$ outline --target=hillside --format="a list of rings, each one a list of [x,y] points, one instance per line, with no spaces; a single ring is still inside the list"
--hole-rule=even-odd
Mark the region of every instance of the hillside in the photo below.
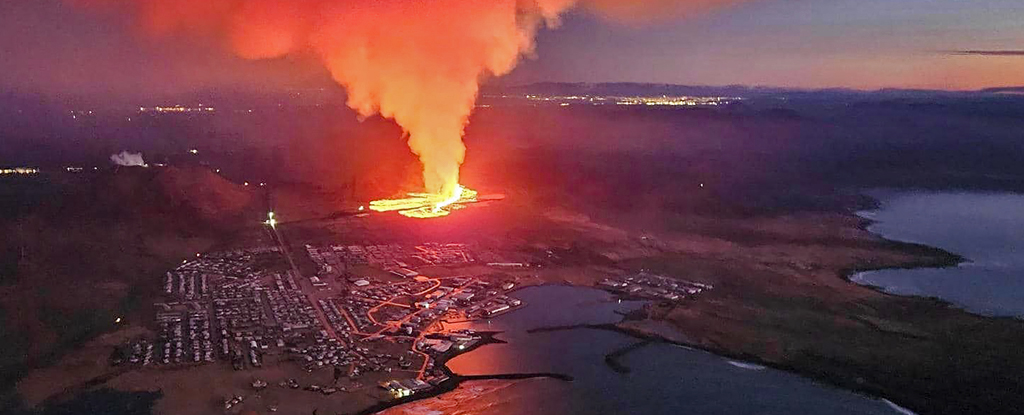
[[[88,175],[68,175],[40,178],[38,186],[52,187],[42,205],[32,211],[0,221],[0,228],[6,236],[0,243],[0,272],[7,274],[0,276],[0,337],[7,339],[0,347],[0,406],[8,402],[10,385],[29,368],[46,364],[69,347],[113,327],[115,317],[143,318],[154,285],[142,283],[156,277],[183,258],[212,247],[225,235],[237,230],[259,199],[249,188],[228,181],[206,169],[194,167],[156,169],[125,168]]]

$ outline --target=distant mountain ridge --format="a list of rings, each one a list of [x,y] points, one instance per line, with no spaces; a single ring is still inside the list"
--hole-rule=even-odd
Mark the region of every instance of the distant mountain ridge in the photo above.
[[[1024,94],[1024,86],[1019,86],[1017,87],[1005,87],[989,88],[980,90],[987,93],[1000,94]]]

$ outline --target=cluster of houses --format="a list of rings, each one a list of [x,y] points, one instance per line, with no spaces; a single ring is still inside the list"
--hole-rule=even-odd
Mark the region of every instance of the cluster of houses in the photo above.
[[[599,287],[614,293],[653,300],[680,301],[694,297],[705,291],[712,290],[714,286],[706,283],[683,280],[650,273],[643,271],[642,272],[621,278],[613,279],[606,279],[598,283]]]
[[[482,338],[469,331],[437,331],[438,322],[491,317],[523,306],[523,302],[507,294],[517,286],[515,281],[492,280],[484,276],[473,277],[431,278],[419,276],[414,266],[471,264],[480,260],[466,244],[424,244],[408,248],[392,245],[306,246],[307,252],[318,268],[318,275],[310,279],[314,286],[329,281],[339,289],[328,292],[308,292],[297,271],[290,270],[283,253],[277,247],[262,247],[196,255],[166,274],[163,283],[165,302],[157,303],[157,340],[138,339],[121,349],[118,359],[134,364],[192,365],[228,360],[236,370],[262,366],[269,356],[272,363],[292,361],[308,371],[334,367],[336,381],[342,373],[353,380],[367,372],[391,373],[395,371],[419,372],[414,378],[380,383],[395,397],[403,397],[432,387],[448,379],[443,369],[433,365],[438,359],[474,347]],[[360,264],[377,266],[403,277],[395,283],[346,273],[347,266]],[[242,405],[243,395],[233,395],[224,400],[225,410]],[[332,386],[308,386],[319,393],[330,394],[339,390]],[[281,385],[298,390],[298,382],[292,379]],[[257,391],[267,386],[264,381],[253,382]]]
[[[317,277],[321,280],[342,276],[349,265],[371,265],[392,272],[401,277],[410,278],[420,275],[413,268],[428,265],[460,265],[477,263],[480,255],[490,259],[499,258],[494,263],[506,263],[492,252],[477,253],[477,249],[463,243],[425,243],[409,247],[397,244],[361,245],[344,245],[318,246],[306,245],[307,254],[317,266]]]

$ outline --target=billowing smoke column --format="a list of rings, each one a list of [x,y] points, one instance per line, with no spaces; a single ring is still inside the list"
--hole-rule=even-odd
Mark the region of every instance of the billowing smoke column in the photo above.
[[[364,116],[376,113],[395,120],[409,135],[409,146],[419,157],[423,165],[423,179],[426,192],[449,196],[455,192],[459,179],[459,168],[464,158],[463,131],[474,106],[481,77],[505,74],[513,68],[521,54],[532,49],[534,34],[539,26],[552,21],[569,4],[564,0],[379,0],[375,2],[352,2],[331,13],[336,16],[310,39],[336,81],[346,86],[349,97],[349,105]]]
[[[110,156],[110,160],[115,164],[119,166],[132,166],[147,167],[147,164],[144,162],[142,153],[132,153],[127,151],[123,151],[120,153],[114,154]]]
[[[559,15],[579,3],[601,15],[630,22],[654,16],[670,16],[738,0],[165,0],[69,0],[77,2],[107,4],[126,8],[141,19],[146,30],[159,34],[178,31],[223,36],[239,56],[252,59],[272,58],[292,54],[312,54],[320,59],[336,81],[347,88],[349,105],[363,116],[378,114],[395,120],[407,133],[409,146],[422,162],[425,191],[446,201],[459,190],[459,169],[467,152],[461,138],[477,97],[481,79],[508,73],[522,56],[532,52],[536,31],[556,23]]]

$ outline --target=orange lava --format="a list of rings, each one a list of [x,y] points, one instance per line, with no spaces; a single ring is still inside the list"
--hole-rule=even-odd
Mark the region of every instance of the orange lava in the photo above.
[[[425,219],[443,217],[449,215],[452,210],[460,209],[467,203],[476,202],[478,193],[472,190],[457,184],[451,195],[446,196],[441,194],[425,193],[409,193],[407,198],[378,200],[370,203],[370,209],[377,212],[383,212],[398,211],[401,215],[412,218]]]

